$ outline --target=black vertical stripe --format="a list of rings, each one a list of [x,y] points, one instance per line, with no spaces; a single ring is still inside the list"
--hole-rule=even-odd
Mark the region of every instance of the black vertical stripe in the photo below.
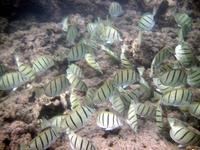
[[[38,146],[37,139],[34,139],[35,146],[37,150],[40,150]]]
[[[88,107],[82,107],[82,111],[83,111],[85,116],[86,116],[87,119],[88,117],[88,115],[85,109],[86,108]],[[88,110],[91,112],[89,109]]]
[[[76,113],[82,124],[83,124],[83,120],[81,116],[78,112],[77,110]]]
[[[53,137],[52,130],[50,130],[51,142],[54,138]]]
[[[71,121],[76,128],[78,128],[73,119],[71,115],[69,115]]]
[[[77,142],[78,138],[79,137],[75,136],[75,142],[74,145],[76,149],[77,147]]]
[[[47,142],[47,145],[51,144],[50,143],[48,136],[46,132],[44,132]],[[49,132],[51,132],[50,130]]]
[[[41,135],[38,135],[39,138],[42,145],[42,148],[46,147],[45,146],[42,138]]]
[[[110,113],[107,113],[106,117],[107,116],[106,120],[107,122],[107,127],[109,127],[109,119]]]
[[[83,149],[83,141],[84,143],[83,139],[79,139],[81,140],[80,149],[81,150]]]

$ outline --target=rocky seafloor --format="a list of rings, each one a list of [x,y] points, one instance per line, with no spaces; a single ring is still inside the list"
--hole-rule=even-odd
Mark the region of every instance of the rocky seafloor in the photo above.
[[[16,65],[14,59],[14,55],[17,54],[24,60],[22,61],[26,63],[37,56],[43,54],[53,55],[64,51],[70,46],[66,40],[65,34],[62,30],[59,22],[50,21],[52,22],[41,22],[32,16],[30,15],[25,18],[16,19],[11,21],[5,18],[0,18],[1,27],[0,38],[0,62],[12,69],[16,69]],[[56,112],[63,112],[64,108],[60,107],[60,103],[59,99],[50,101],[51,105],[46,105],[46,102],[41,100],[31,100],[31,90],[25,85],[16,91],[8,93],[4,93],[5,96],[0,104],[0,150],[19,150],[19,144],[26,143],[29,141],[39,133],[40,129],[38,125],[38,117],[50,114],[56,115]],[[134,134],[128,125],[124,125],[121,129],[118,134],[109,134],[106,136],[103,130],[96,126],[96,119],[94,115],[93,117],[86,126],[79,131],[79,134],[92,140],[98,149],[105,150],[141,150],[145,149],[150,150],[174,150],[178,149],[177,145],[165,135],[161,135],[156,132],[155,122],[152,120],[142,121],[137,134]],[[140,66],[150,67],[151,62],[155,54],[166,45],[173,46],[177,46],[177,34],[178,30],[175,22],[169,23],[166,16],[166,21],[160,25],[156,26],[153,32],[145,32],[141,49],[142,52],[138,54],[134,57],[130,57],[131,61]],[[97,60],[100,64],[104,73],[103,75],[97,76],[96,72],[87,65],[85,61],[81,61],[77,62],[84,72],[85,77],[84,80],[89,87],[97,87],[103,81],[112,75],[113,73],[119,66],[113,63],[106,54],[98,50],[97,55]],[[122,6],[125,11],[124,15],[115,20],[115,24],[119,29],[122,34],[124,39],[128,42],[133,41],[138,35],[137,23],[142,13],[137,10],[135,6],[129,3]],[[196,54],[200,55],[200,16],[198,16],[193,19],[193,27],[191,32],[189,33],[187,41],[190,43]],[[102,10],[96,15],[92,14],[70,13],[64,15],[75,17],[79,25],[80,33],[79,37],[85,33],[85,27],[87,23],[99,16],[105,18],[106,12]],[[47,80],[58,74],[64,73],[67,67],[67,63],[50,69],[32,84],[33,86],[38,84],[42,81]],[[64,137],[60,137],[48,150],[63,150],[70,149],[70,145],[68,139]],[[104,10],[106,10],[110,2],[103,1],[96,4],[99,9],[104,6]],[[113,51],[120,52],[120,48],[116,47]],[[87,8],[93,7],[88,5]]]

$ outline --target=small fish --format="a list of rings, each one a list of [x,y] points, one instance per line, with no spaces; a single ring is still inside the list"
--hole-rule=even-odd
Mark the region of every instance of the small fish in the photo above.
[[[69,81],[71,85],[71,87],[77,90],[85,92],[83,91],[87,91],[87,86],[84,81],[83,81],[79,78],[72,74],[68,74],[67,77],[67,78]]]
[[[162,97],[161,102],[163,105],[172,106],[182,106],[186,105],[191,104],[192,100],[192,94],[191,90],[184,88],[177,88],[179,89],[174,89],[169,91],[165,93],[164,94]]]
[[[70,141],[70,145],[73,150],[96,150],[96,149],[93,143],[89,140],[78,135],[73,132],[69,132],[71,133],[68,135]]]
[[[81,106],[81,102],[80,101],[81,97],[77,94],[75,90],[72,89],[71,92],[70,96],[71,110],[75,110],[76,108]]]
[[[123,115],[124,111],[125,111],[125,107],[124,103],[119,95],[114,95],[114,97],[113,95],[111,99],[110,97],[110,101],[112,105],[112,108],[117,112],[122,115]]]
[[[101,40],[108,44],[111,44],[122,41],[121,35],[120,35],[119,31],[112,26],[105,26],[102,31],[100,37]]]
[[[140,101],[145,101],[151,97],[153,93],[152,92],[152,88],[141,83],[140,83],[138,87],[139,88],[134,89],[133,91]]]
[[[86,29],[87,27],[88,34],[89,32],[91,37],[92,37],[96,36],[97,24],[95,23],[88,23]]]
[[[39,74],[44,72],[53,66],[54,66],[54,60],[48,56],[44,55],[43,55],[39,57],[38,56],[35,60],[34,59],[32,63],[33,65],[33,69],[35,70],[36,74]]]
[[[121,49],[121,56],[120,54],[121,65],[122,67],[128,69],[132,69],[133,68],[133,64],[128,60],[125,54],[125,48],[124,45]]]
[[[200,119],[200,103],[198,102],[193,102],[193,103],[189,105],[189,113],[193,116],[199,119]]]
[[[70,43],[74,43],[76,38],[78,34],[78,30],[76,26],[75,25],[71,25],[68,27],[67,36],[67,41],[72,42]]]
[[[140,30],[145,31],[151,31],[155,25],[154,14],[150,13],[145,13],[140,19],[138,25]]]
[[[98,104],[108,101],[111,96],[112,96],[114,92],[114,88],[113,84],[111,80],[106,80],[102,86],[100,87],[99,88],[96,92],[94,96],[94,103],[97,104]]]
[[[36,73],[34,69],[30,66],[26,64],[21,64],[18,66],[18,70],[22,75],[24,79],[24,80],[29,81],[31,81],[35,79],[36,77]]]
[[[146,118],[150,117],[155,116],[155,107],[152,105],[148,103],[137,103],[136,106],[136,111],[137,115],[140,115],[138,116]]]
[[[122,127],[122,122],[120,118],[115,114],[111,112],[106,111],[102,111],[98,113],[97,120],[97,125],[101,128],[105,129],[106,130],[112,130],[120,127],[121,125]]]
[[[130,106],[128,111],[127,122],[131,128],[134,132],[137,132],[138,128],[138,120],[136,110],[137,112],[136,108],[136,104],[132,103]]]
[[[182,43],[177,46],[176,45],[175,52],[175,56],[180,63],[186,67],[189,67],[197,63],[195,62],[197,61],[193,53],[188,44],[189,43],[183,42]]]
[[[48,148],[48,146],[49,148],[51,144],[53,144],[60,135],[59,134],[54,128],[50,127],[48,128],[47,128],[36,136],[30,143],[29,145],[20,145],[20,150],[43,150]]]
[[[133,84],[139,81],[139,74],[136,70],[130,69],[122,69],[118,71],[117,71],[114,76],[113,79],[113,81],[114,85],[119,86],[126,86],[132,84]]]
[[[67,116],[62,120],[61,125],[62,129],[65,129],[70,128],[71,130],[75,130],[79,129],[85,125],[91,117],[95,111],[95,109],[93,109],[87,106],[80,106],[82,107],[78,107],[74,110],[69,113],[68,116]]]
[[[173,89],[174,88],[170,86],[166,86],[162,84],[159,78],[153,78],[153,82],[157,89],[156,90],[162,93],[165,93]]]
[[[81,43],[76,44],[70,51],[67,58],[68,58],[68,61],[76,61],[81,59],[85,57],[85,54],[89,52],[90,49],[89,46],[81,42]]]
[[[119,56],[114,52],[105,46],[103,45],[101,45],[101,49],[114,60],[117,62],[121,61],[120,60]]]
[[[177,13],[176,15],[175,13],[175,17],[174,15],[175,20],[180,27],[188,26],[186,27],[191,30],[192,26],[192,18],[190,17],[185,13]]]
[[[103,72],[99,64],[95,59],[95,55],[90,53],[86,53],[88,54],[85,54],[85,59],[88,65],[94,69],[98,72],[102,74],[103,74]]]
[[[129,108],[129,105],[132,103],[136,104],[137,102],[138,104],[138,96],[134,91],[130,90],[126,90],[122,92],[120,92],[120,96],[126,108]]]
[[[163,121],[164,121],[163,118],[163,114],[162,109],[160,105],[159,104],[156,108],[155,117],[156,124],[158,131],[162,131],[164,126]]]
[[[159,78],[161,83],[166,86],[170,86],[177,87],[175,86],[185,85],[187,80],[187,76],[186,72],[182,69],[175,69],[168,71],[162,74]]]
[[[184,42],[185,42],[185,37],[186,39],[187,35],[191,29],[189,29],[191,28],[186,25],[182,26],[178,31],[178,37],[179,43]]]
[[[109,7],[109,13],[111,17],[115,18],[120,16],[124,13],[123,12],[121,5],[117,2],[112,2]]]
[[[44,91],[46,95],[46,96],[53,97],[58,96],[62,93],[64,92],[69,88],[70,84],[68,80],[65,76],[64,74],[56,77],[45,85],[44,86]]]
[[[83,78],[84,76],[82,69],[77,65],[76,64],[72,64],[67,68],[66,73],[68,74],[72,74],[80,78]]]
[[[69,25],[68,21],[68,17],[67,17],[63,19],[62,24],[62,30],[66,32],[68,31]]]
[[[40,125],[42,129],[44,129],[50,127],[56,128],[58,132],[59,131],[62,132],[62,125],[61,127],[62,120],[64,120],[68,115],[69,114],[65,115],[58,115],[51,118],[47,120],[44,118],[43,117],[40,121]]]
[[[193,68],[195,69],[190,69],[190,71],[188,71],[187,78],[187,82],[190,86],[195,87],[200,87],[200,68]]]
[[[187,146],[190,145],[195,146],[200,144],[200,132],[196,129],[191,126],[189,126],[186,122],[182,122],[182,121],[175,118],[168,118],[168,122],[169,122],[171,128],[170,133],[170,137],[177,143],[183,146]]]
[[[157,76],[163,75],[162,74],[167,72],[171,70],[177,69],[181,69],[184,67],[182,66],[181,65],[179,62],[174,61],[174,62],[162,64],[160,67],[155,73],[157,73]]]
[[[171,56],[172,56],[173,52],[173,49],[170,47],[165,47],[161,49],[155,56],[151,64],[151,71],[150,75],[153,76],[154,69],[155,69],[159,68],[161,64]]]
[[[91,88],[89,88],[86,93],[86,98],[85,102],[87,106],[92,106],[90,107],[94,106],[94,99],[93,101],[95,93],[96,92],[95,89]]]
[[[0,76],[0,90],[11,90],[16,88],[26,83],[26,82],[23,78],[22,74],[18,72],[12,72],[8,73],[3,74],[5,75]]]

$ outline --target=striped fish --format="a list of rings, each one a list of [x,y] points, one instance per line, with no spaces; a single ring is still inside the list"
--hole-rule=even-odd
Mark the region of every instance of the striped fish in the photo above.
[[[184,42],[186,37],[187,37],[187,35],[191,29],[190,28],[189,26],[185,25],[181,27],[178,31],[178,39],[179,43]]]
[[[102,111],[98,113],[97,118],[97,125],[101,128],[102,128],[106,130],[112,130],[120,127],[121,125],[122,127],[122,122],[120,118],[115,114],[111,112],[107,111]]]
[[[161,83],[166,86],[170,86],[177,87],[175,86],[185,85],[187,80],[187,76],[186,72],[182,69],[175,69],[168,71],[162,74],[159,78]]]
[[[108,44],[111,44],[122,41],[122,39],[120,33],[119,34],[118,30],[111,26],[105,26],[102,31],[100,37],[100,39],[104,42]]]
[[[67,78],[69,81],[71,85],[71,87],[77,90],[85,92],[83,91],[87,91],[87,86],[84,81],[83,81],[79,78],[73,75],[73,74],[69,74],[68,73]]]
[[[11,73],[7,73],[1,76],[0,79],[0,90],[11,90],[16,88],[24,84],[25,84],[26,81],[24,80],[22,75],[20,74],[22,73],[16,72],[9,72]]]
[[[138,23],[139,29],[142,30],[147,31],[151,31],[155,25],[154,16],[153,14],[149,13],[145,13],[140,19]]]
[[[133,68],[133,64],[128,60],[125,54],[125,49],[122,49],[121,55],[120,56],[121,66],[124,68],[128,69],[132,69]]]
[[[136,111],[137,115],[140,115],[138,116],[146,118],[150,117],[155,116],[155,108],[152,104],[148,103],[137,103],[136,106]]]
[[[78,33],[78,30],[76,26],[74,25],[70,25],[67,32],[67,41],[74,43]]]
[[[39,57],[38,57],[32,62],[33,66],[34,71],[35,69],[36,74],[39,74],[44,72],[53,66],[54,66],[54,60],[48,56],[44,55]]]
[[[109,98],[113,95],[114,89],[114,88],[113,84],[111,80],[106,80],[102,86],[100,87],[99,88],[96,92],[94,96],[94,102],[95,104],[99,104],[109,100]]]
[[[75,130],[79,129],[85,125],[91,117],[95,111],[95,110],[87,106],[80,106],[82,107],[78,107],[74,110],[67,115],[69,116],[67,116],[62,120],[61,125],[62,129],[65,129],[70,128],[71,130]]]
[[[181,63],[177,61],[173,61],[173,62],[162,64],[164,65],[161,65],[157,74],[159,75],[168,71],[176,69],[183,69],[183,67]]]
[[[122,69],[118,71],[117,71],[113,78],[113,81],[114,85],[119,86],[127,86],[131,84],[135,83],[139,81],[139,75],[137,71],[136,70],[128,69]]]
[[[58,96],[62,93],[66,91],[70,85],[70,84],[68,80],[65,76],[66,75],[61,75],[56,77],[45,85],[44,86],[44,91],[46,95],[46,96],[53,97]]]
[[[188,74],[187,78],[187,82],[190,86],[195,87],[200,87],[200,68],[193,68],[195,69],[191,69],[188,73],[187,76]]]
[[[120,96],[126,108],[129,108],[129,105],[132,103],[136,104],[138,101],[138,97],[137,93],[136,95],[134,91],[130,90],[125,90],[127,91],[120,92]]]
[[[122,115],[123,115],[124,111],[125,111],[125,107],[124,103],[119,95],[114,95],[114,97],[113,95],[111,99],[110,97],[110,101],[112,105],[112,108],[117,112]]]
[[[169,122],[171,128],[170,133],[170,137],[177,143],[183,146],[189,146],[187,145],[195,146],[200,144],[200,132],[196,129],[190,126],[185,122],[183,122],[180,120],[173,118],[168,118],[168,122]]]
[[[101,49],[110,57],[117,62],[121,61],[120,60],[119,56],[111,50],[103,45],[101,45]]]
[[[186,67],[188,67],[195,64],[196,63],[196,59],[193,53],[188,44],[189,43],[183,42],[182,43],[177,46],[176,45],[175,52],[175,56],[180,63]]]
[[[67,69],[66,71],[67,75],[70,74],[72,74],[80,78],[83,78],[84,76],[82,69],[77,65],[75,64],[71,64]]]
[[[68,136],[70,141],[70,145],[73,150],[96,150],[96,149],[93,143],[87,139],[82,137],[78,135],[73,132],[71,132]]]
[[[158,92],[167,93],[165,92],[169,91],[173,89],[173,87],[163,85],[160,80],[159,78],[153,78],[153,82],[156,87],[156,90],[160,91]]]
[[[188,26],[186,27],[191,30],[192,26],[192,18],[190,17],[185,13],[177,13],[176,15],[175,13],[175,17],[174,15],[175,20],[180,27]]]
[[[162,109],[160,105],[158,105],[156,109],[155,116],[156,125],[158,130],[158,131],[162,131],[164,126],[163,121],[163,114]]]
[[[127,122],[131,128],[134,132],[137,132],[138,128],[138,120],[136,112],[137,110],[136,111],[136,106],[133,102],[130,106],[128,111]]]
[[[161,100],[161,102],[163,105],[172,106],[181,106],[191,104],[192,100],[192,94],[191,90],[184,88],[180,88],[176,89],[166,92],[163,96]]]
[[[77,107],[81,106],[81,102],[80,101],[81,97],[77,94],[75,90],[72,89],[71,92],[70,96],[71,110],[75,110]]]
[[[90,33],[90,36],[93,37],[96,35],[97,24],[95,23],[88,23],[86,28],[87,28],[88,33]]]
[[[109,7],[109,13],[111,17],[115,18],[120,16],[124,13],[123,12],[121,5],[117,2],[112,2]]]
[[[63,119],[64,119],[69,115],[57,115],[59,116],[55,116],[48,120],[44,119],[44,118],[40,120],[40,125],[42,129],[49,128],[47,127],[52,127],[57,129],[57,131],[62,131],[62,125],[61,127],[62,123],[61,125]]]
[[[62,24],[62,30],[66,32],[68,31],[69,25],[68,21],[68,17],[67,17],[63,19]]]
[[[85,59],[88,65],[98,72],[102,74],[103,74],[103,72],[99,64],[95,59],[95,55],[90,53],[86,53],[88,54],[85,54]]]
[[[46,149],[52,145],[50,144],[53,144],[60,135],[59,134],[54,128],[48,127],[50,128],[47,128],[40,133],[31,141],[29,145],[23,145],[19,146],[22,147],[19,149],[24,150],[42,150]]]
[[[92,106],[90,107],[94,106],[94,99],[93,101],[95,93],[95,89],[91,88],[89,88],[86,93],[86,101],[85,102],[87,106]]]
[[[133,90],[133,92],[136,96],[137,95],[138,98],[141,102],[142,100],[145,101],[151,97],[152,95],[152,89],[148,87],[147,87],[143,84],[139,84],[139,87]]]
[[[35,70],[28,65],[26,64],[21,64],[18,66],[18,70],[22,75],[24,79],[24,80],[29,81],[31,81],[35,79],[36,78],[36,74]]]
[[[193,103],[189,105],[189,113],[193,116],[199,119],[200,119],[200,103],[198,102],[193,102]]]
[[[167,46],[163,48],[155,55],[155,56],[151,64],[151,73],[150,73],[152,77],[153,75],[154,69],[158,69],[156,68],[160,67],[161,64],[170,57],[173,53],[173,49],[171,47],[167,47]]]
[[[89,46],[81,42],[81,43],[76,44],[70,51],[67,58],[68,58],[68,61],[76,61],[81,59],[84,58],[86,53],[88,53],[90,48],[89,47]]]

